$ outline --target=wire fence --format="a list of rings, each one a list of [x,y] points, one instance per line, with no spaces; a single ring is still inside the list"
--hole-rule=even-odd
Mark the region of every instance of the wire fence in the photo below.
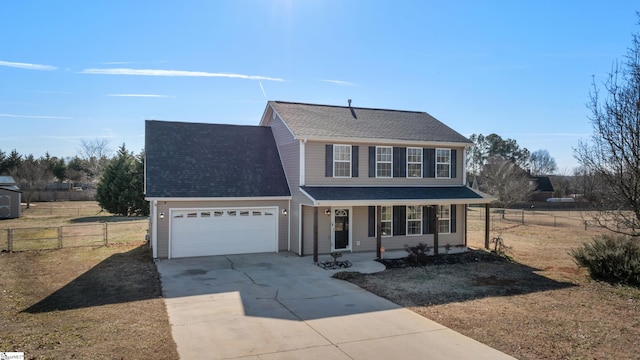
[[[90,224],[80,225],[71,225],[0,229],[0,250],[11,251],[43,250],[76,247],[106,246],[111,244],[138,243],[146,241],[146,235],[149,221],[143,220],[123,222]]]
[[[490,208],[490,223],[494,225],[502,223],[505,226],[512,224],[531,225],[536,225],[552,227],[567,227],[578,228],[586,230],[590,227],[597,227],[588,212],[576,210],[548,211],[537,211],[526,209],[514,209]],[[468,214],[469,219],[485,219],[485,208],[471,208]]]
[[[33,205],[27,209],[24,205],[21,214],[26,215],[33,217],[46,216],[72,216],[76,217],[85,216],[92,216],[97,214],[100,212],[100,208],[96,206],[74,207],[45,206],[39,205]]]

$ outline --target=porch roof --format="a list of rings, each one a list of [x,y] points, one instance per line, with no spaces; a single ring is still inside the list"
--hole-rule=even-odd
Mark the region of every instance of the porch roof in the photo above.
[[[315,206],[340,205],[358,206],[371,205],[427,205],[450,204],[486,204],[496,199],[491,196],[465,186],[434,187],[430,186],[416,187],[349,187],[301,186],[300,189],[313,201]]]

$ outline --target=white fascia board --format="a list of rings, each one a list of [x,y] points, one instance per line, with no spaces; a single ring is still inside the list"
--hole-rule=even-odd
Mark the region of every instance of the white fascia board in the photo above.
[[[485,204],[491,202],[491,200],[485,199],[443,199],[427,200],[423,199],[403,200],[398,200],[395,199],[391,200],[359,200],[355,201],[351,200],[319,200],[314,203],[315,206],[332,206],[336,207],[357,206],[374,206],[378,205],[383,206],[418,205],[424,206],[435,205],[464,204]]]
[[[150,201],[186,201],[184,202],[193,201],[287,201],[292,199],[292,196],[283,196],[277,197],[272,197],[145,197],[145,200]]]
[[[345,143],[354,144],[358,143],[373,144],[379,144],[389,146],[389,144],[408,145],[420,145],[424,147],[447,147],[454,148],[463,147],[468,148],[474,145],[473,143],[428,141],[411,140],[391,139],[369,138],[343,137],[333,137],[311,136],[306,135],[304,136],[300,136],[294,135],[296,140],[303,140],[305,139],[309,141],[332,143]]]
[[[260,121],[259,126],[266,126],[269,121],[269,120],[266,116],[267,113],[270,107],[271,109],[272,107],[270,103],[271,102],[267,102],[267,106],[266,106]]]
[[[318,205],[316,200],[308,193],[301,188],[299,188],[300,192],[309,198],[313,203],[312,205],[316,206]]]

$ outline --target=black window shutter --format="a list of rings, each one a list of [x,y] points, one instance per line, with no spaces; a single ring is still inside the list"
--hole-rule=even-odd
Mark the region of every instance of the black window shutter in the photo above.
[[[450,153],[451,159],[451,178],[456,178],[457,176],[457,150],[455,149],[451,149],[451,155]]]
[[[406,206],[393,206],[393,235],[406,235]]]
[[[369,206],[368,209],[368,237],[375,237],[376,229],[376,224],[375,220],[376,214],[376,207],[374,206]]]
[[[429,215],[430,213],[429,211],[430,207],[428,206],[423,206],[423,225],[422,233],[425,234],[429,234],[428,229],[429,231],[429,223],[430,219]]]
[[[456,206],[457,205],[453,204],[450,209],[450,231],[451,233],[455,233],[456,231],[456,214],[457,216],[456,210]]]
[[[359,147],[357,146],[352,146],[351,162],[352,164],[352,177],[358,177],[358,173],[359,155]]]
[[[325,177],[332,177],[333,175],[333,145],[326,145],[325,152],[326,152],[325,163]]]
[[[375,177],[376,175],[376,149],[374,146],[370,146],[369,149],[369,177]]]
[[[434,234],[435,232],[435,224],[436,220],[435,215],[436,207],[432,206],[425,206],[423,209],[423,234]]]
[[[406,147],[393,147],[393,177],[406,177]]]
[[[435,177],[435,148],[423,148],[423,164],[424,162],[423,171],[423,177],[427,178],[431,178]]]

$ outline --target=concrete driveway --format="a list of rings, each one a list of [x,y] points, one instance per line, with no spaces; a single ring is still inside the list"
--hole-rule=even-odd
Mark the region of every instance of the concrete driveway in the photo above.
[[[331,273],[313,265],[310,257],[301,258],[291,253],[217,256],[182,259],[162,260],[157,263],[173,335],[181,359],[395,359],[514,359],[509,356],[449,329],[349,283],[331,278]]]

